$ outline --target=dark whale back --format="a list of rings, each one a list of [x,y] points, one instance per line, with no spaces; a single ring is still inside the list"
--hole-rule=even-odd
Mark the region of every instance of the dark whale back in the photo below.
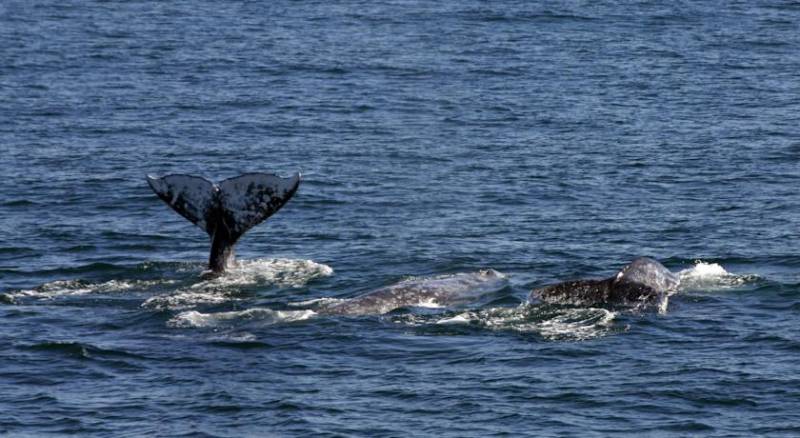
[[[562,304],[580,306],[599,306],[608,302],[611,298],[612,287],[614,278],[606,279],[572,280],[542,287],[534,290],[530,293],[530,298],[553,304]]]
[[[606,279],[574,280],[546,286],[532,291],[529,298],[533,300],[539,300],[546,303],[582,306],[602,306],[606,305],[631,307],[664,306],[669,293],[676,289],[680,279],[660,263],[652,259],[644,257],[639,257],[623,268],[614,276]]]

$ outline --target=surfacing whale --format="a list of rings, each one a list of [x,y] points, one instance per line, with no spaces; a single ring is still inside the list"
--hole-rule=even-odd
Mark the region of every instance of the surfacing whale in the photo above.
[[[225,180],[217,184],[197,176],[174,174],[161,177],[147,176],[148,184],[160,198],[182,216],[205,231],[211,239],[211,247],[208,267],[212,274],[220,274],[234,262],[234,246],[243,234],[275,213],[292,197],[298,188],[300,181],[300,173],[287,178],[265,173],[248,173]]]
[[[676,290],[680,281],[679,277],[657,261],[646,257],[639,257],[634,260],[615,275],[607,279],[595,280],[577,280],[564,282],[535,289],[530,294],[529,300],[539,300],[546,303],[582,306],[602,306],[606,305],[632,307],[639,309],[651,306],[657,306],[663,312],[666,308],[668,296]]]
[[[489,269],[471,273],[463,273],[425,278],[411,279],[378,289],[359,296],[318,309],[316,313],[331,315],[359,315],[384,314],[403,307],[446,307],[469,304],[489,294],[504,288],[508,283],[507,276],[497,271]]]

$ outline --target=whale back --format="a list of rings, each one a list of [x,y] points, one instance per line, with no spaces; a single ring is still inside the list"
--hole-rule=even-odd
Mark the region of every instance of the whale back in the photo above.
[[[330,305],[318,310],[324,314],[341,314],[354,315],[383,314],[404,307],[449,307],[473,303],[488,295],[504,288],[508,283],[507,277],[503,274],[491,269],[475,272],[451,274],[433,277],[426,277],[406,280]]]
[[[668,296],[677,289],[679,278],[660,263],[652,259],[644,257],[639,257],[626,266],[613,277],[600,280],[574,280],[550,285],[535,289],[529,294],[529,300],[533,301],[538,300],[546,303],[567,305],[588,306],[605,305],[631,307],[637,309],[641,309],[653,306],[657,307],[660,311],[665,311],[668,301]]]
[[[586,280],[572,280],[546,286],[532,290],[528,297],[530,301],[538,300],[547,303],[580,306],[592,306],[601,305],[607,303],[611,297],[612,287],[612,280],[608,279],[590,279]]]

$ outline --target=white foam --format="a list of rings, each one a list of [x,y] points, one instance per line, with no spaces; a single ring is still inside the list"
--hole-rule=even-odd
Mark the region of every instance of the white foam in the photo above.
[[[685,269],[679,272],[682,279],[695,278],[716,278],[731,275],[730,273],[725,270],[722,266],[716,263],[708,263],[698,260],[692,268]]]
[[[322,297],[324,298],[319,298],[290,303],[287,305],[294,307],[305,307],[312,306],[316,307],[323,306],[327,306],[340,303],[346,301],[346,299],[327,297]]]
[[[433,298],[429,298],[427,299],[421,300],[414,304],[415,307],[424,308],[433,308],[433,309],[446,307],[445,306],[439,303]]]
[[[170,294],[152,297],[143,303],[143,307],[158,309],[173,309],[190,307],[199,304],[211,304],[231,301],[230,290],[235,287],[256,284],[273,284],[284,287],[301,287],[314,278],[332,275],[333,271],[329,266],[308,260],[276,259],[257,259],[239,262],[223,275],[211,280],[198,282],[187,288],[179,289]],[[147,280],[113,280],[95,283],[74,279],[51,281],[35,288],[7,292],[3,295],[11,300],[19,298],[54,299],[59,297],[84,295],[100,293],[113,293],[147,289],[157,286],[175,284],[178,280],[163,279]]]
[[[601,308],[590,308],[588,309],[565,309],[563,313],[540,323],[536,329],[541,336],[552,340],[563,339],[584,340],[594,338],[608,333],[610,327],[617,313]]]
[[[669,294],[664,294],[664,295],[661,301],[658,306],[658,313],[661,314],[666,314],[667,312],[668,305],[669,301]]]
[[[460,314],[455,316],[441,319],[434,323],[441,325],[458,324],[465,324],[469,323],[472,319],[466,314]]]
[[[185,309],[201,305],[221,304],[222,303],[240,300],[227,292],[217,291],[204,291],[180,290],[164,295],[158,295],[149,298],[142,303],[141,307],[154,310],[174,310]]]
[[[126,291],[134,289],[144,289],[159,285],[176,283],[174,280],[114,280],[98,283],[94,283],[77,280],[58,280],[43,284],[37,288],[21,290],[6,293],[5,295],[12,298],[30,297],[41,299],[52,299],[64,296],[77,296],[98,293],[110,293]]]
[[[221,333],[220,335],[209,338],[213,341],[232,342],[238,343],[258,341],[258,337],[254,334],[247,332],[242,333]]]
[[[542,312],[540,307],[523,304],[515,308],[497,308],[463,312],[456,315],[435,320],[433,324],[442,325],[470,325],[496,331],[502,331],[506,330],[522,333],[532,333],[537,334],[549,340],[585,340],[605,335],[611,331],[617,313],[601,308],[566,308],[553,311]],[[420,317],[411,319],[407,318],[398,321],[414,325],[423,325],[431,321]]]
[[[199,305],[217,304],[240,300],[237,296],[239,287],[261,284],[285,287],[301,287],[311,280],[320,277],[332,275],[333,271],[329,266],[308,260],[278,259],[258,259],[238,262],[221,276],[208,280],[200,281],[186,288],[179,289],[171,293],[152,297],[142,303],[142,307],[157,310],[175,310],[186,309]]]
[[[249,310],[212,313],[203,313],[196,311],[188,311],[180,313],[167,322],[167,326],[178,328],[194,328],[213,327],[245,321],[256,321],[262,324],[268,325],[283,322],[290,322],[308,319],[316,315],[316,312],[309,310],[289,310],[279,311],[266,308],[254,308]]]
[[[199,282],[191,287],[195,289],[203,289],[266,283],[286,287],[302,287],[309,281],[316,278],[333,275],[333,269],[327,265],[308,260],[280,259],[257,259],[251,260],[238,261],[222,275],[207,281]]]
[[[698,260],[693,267],[682,270],[678,273],[681,279],[679,288],[681,291],[694,290],[714,290],[731,288],[743,285],[758,278],[751,275],[739,275],[733,274],[727,271],[720,265],[716,263],[708,263]]]

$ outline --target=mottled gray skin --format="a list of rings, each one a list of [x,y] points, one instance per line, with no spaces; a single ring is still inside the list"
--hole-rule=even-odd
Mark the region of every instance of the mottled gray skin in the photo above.
[[[211,239],[211,247],[208,267],[211,273],[205,273],[204,277],[220,275],[234,262],[234,247],[238,240],[247,230],[260,223],[278,211],[295,194],[300,182],[300,174],[287,178],[282,178],[272,174],[256,173],[248,173],[215,184],[201,177],[186,175],[168,175],[160,178],[148,176],[148,183],[156,194],[179,214],[205,231]]]
[[[383,314],[399,308],[419,306],[430,307],[445,307],[471,303],[488,294],[498,291],[507,285],[507,279],[505,275],[491,269],[472,273],[463,273],[432,278],[411,279],[367,293],[363,295],[334,304],[318,310],[319,314],[352,315]]]
[[[639,308],[665,305],[668,295],[676,289],[679,283],[679,277],[670,271],[657,261],[644,257],[639,257],[626,266],[613,277],[599,280],[579,280],[569,281],[547,286],[533,290],[530,295],[531,300],[539,300],[546,303],[575,305],[580,306],[602,306],[606,305],[632,307]]]

